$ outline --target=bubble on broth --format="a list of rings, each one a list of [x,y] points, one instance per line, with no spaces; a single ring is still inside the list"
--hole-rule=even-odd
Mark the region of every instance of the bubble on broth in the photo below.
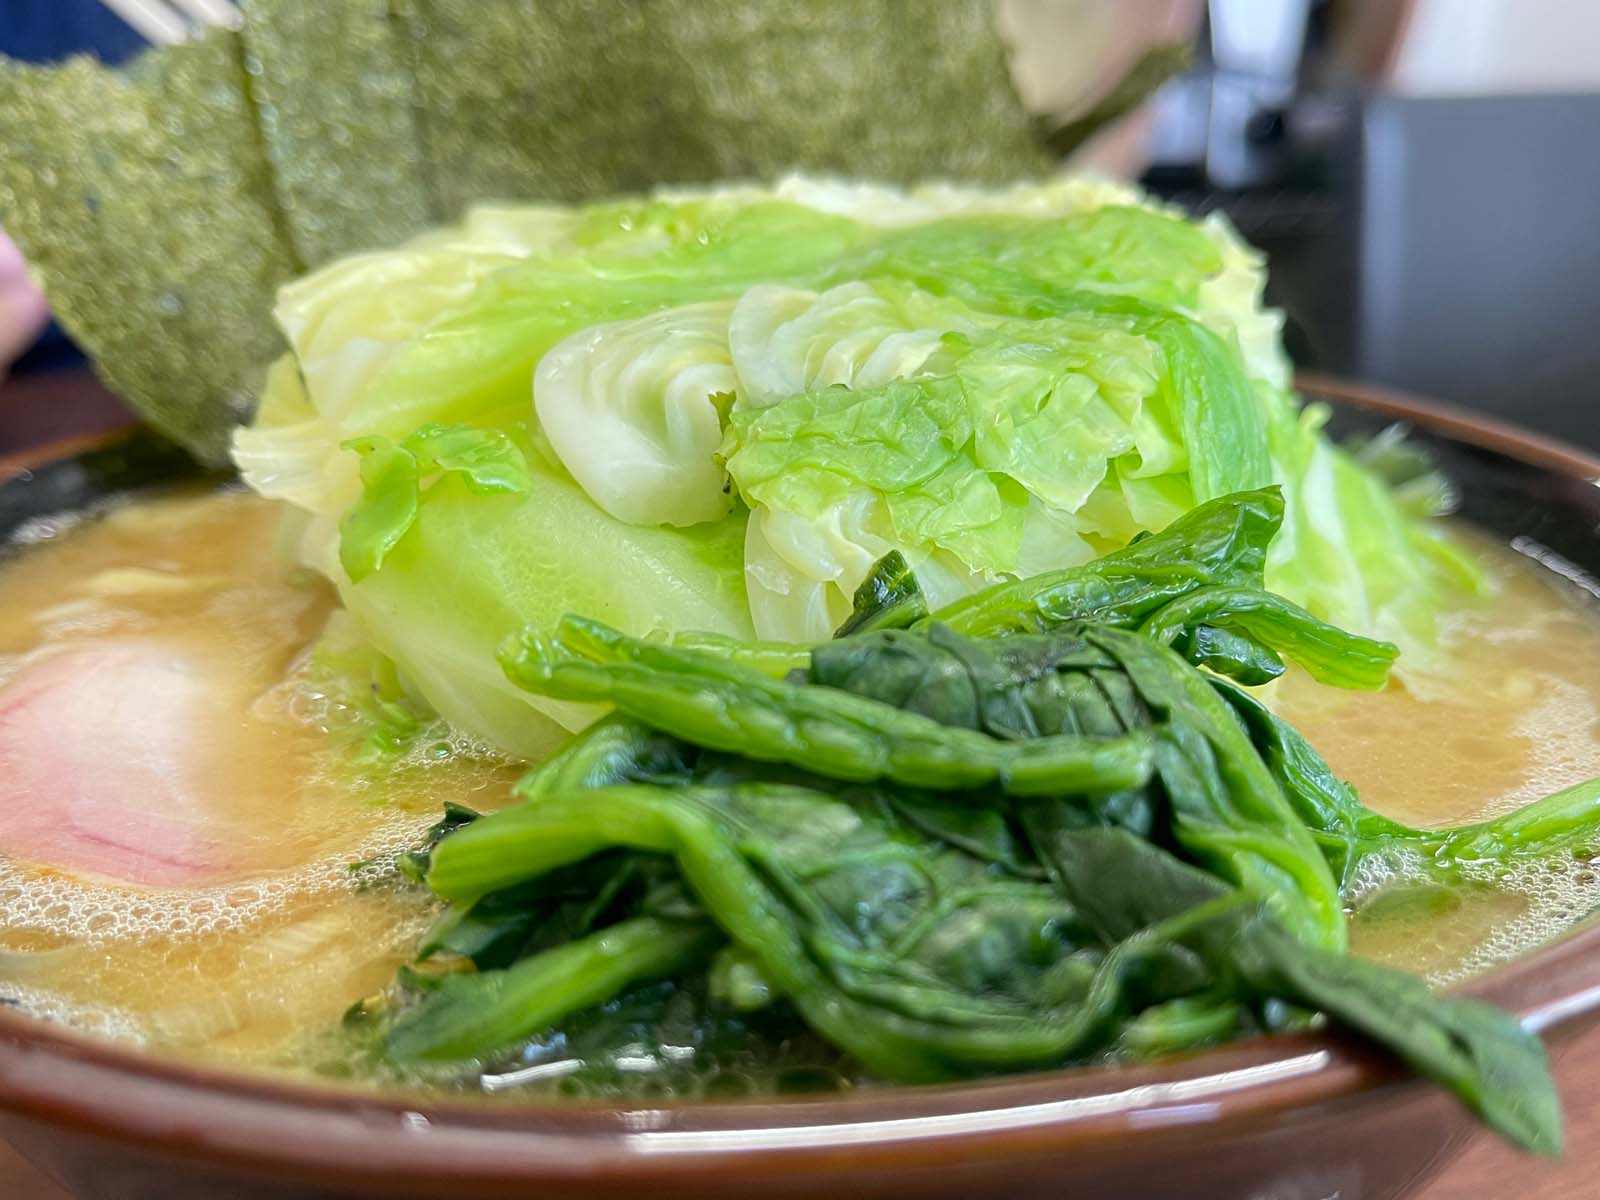
[[[1325,755],[1337,775],[1353,782],[1367,805],[1412,825],[1451,826],[1489,819],[1600,775],[1600,621],[1593,595],[1528,564],[1469,529],[1460,534],[1479,551],[1496,588],[1486,604],[1469,604],[1445,618],[1447,654],[1381,693],[1357,694],[1322,688],[1291,672],[1272,691],[1272,704]],[[1400,852],[1363,861],[1349,889],[1352,944],[1360,953],[1424,974],[1437,985],[1459,981],[1522,954],[1557,936],[1600,906],[1600,878],[1587,862],[1571,857],[1463,871],[1461,888],[1439,889],[1413,852]],[[1396,913],[1392,901],[1432,887],[1450,907],[1446,915]]]
[[[296,870],[196,888],[148,889],[100,884],[57,871],[26,866],[0,857],[0,947],[26,941],[96,945],[155,937],[196,936],[244,930],[298,900],[380,883],[389,876],[399,855],[434,818],[403,814],[376,814],[377,826],[350,851],[327,857]]]
[[[343,1007],[384,983],[409,955],[438,906],[424,893],[392,886],[396,858],[420,833],[418,821],[396,818],[381,823],[355,852],[362,856],[354,866],[346,855],[329,856],[298,870],[214,887],[163,892],[110,887],[0,862],[0,910],[6,913],[0,948],[0,998],[39,1018],[91,1034],[244,1062],[294,1061],[294,1048],[314,1030],[333,1028]]]
[[[1600,710],[1593,693],[1569,680],[1547,679],[1538,701],[1519,719],[1517,732],[1530,742],[1528,777],[1525,785],[1498,799],[1494,812],[1509,811],[1600,774],[1600,756],[1595,745],[1600,727]]]
[[[354,707],[335,695],[318,676],[309,650],[296,657],[282,681],[261,693],[251,708],[251,715],[261,719],[289,721],[326,735],[362,729],[366,720]],[[436,718],[421,725],[402,752],[390,755],[385,762],[386,769],[401,773],[453,763],[490,765],[506,763],[504,755],[487,743]],[[469,794],[502,785],[506,780],[488,775],[466,783],[464,791]],[[351,781],[342,775],[336,780],[322,780],[363,790],[371,784],[369,777]]]
[[[113,1007],[77,1002],[55,994],[10,983],[0,977],[0,1003],[10,1004],[36,1018],[80,1032],[138,1046],[148,1042],[145,1030],[136,1016]]]
[[[1458,885],[1442,885],[1424,869],[1421,857],[1413,851],[1399,851],[1363,859],[1348,884],[1354,947],[1362,954],[1424,975],[1434,986],[1445,986],[1475,976],[1551,941],[1600,908],[1600,867],[1585,857],[1532,858],[1507,866],[1491,863],[1462,865]],[[1411,914],[1397,919],[1373,914],[1385,900],[1410,888],[1434,889],[1454,901],[1448,913]]]
[[[166,497],[115,509],[0,566],[7,604],[0,608],[0,681],[48,656],[135,637],[181,642],[232,672],[231,691],[215,695],[216,721],[195,732],[211,749],[197,801],[215,807],[208,833],[238,849],[235,875],[224,881],[146,888],[0,858],[0,998],[44,1018],[110,1036],[241,1063],[279,1061],[308,1030],[336,1028],[340,1012],[354,1000],[383,986],[410,955],[438,905],[425,891],[392,887],[396,857],[436,820],[445,798],[489,808],[505,799],[518,768],[459,734],[415,739],[403,752],[361,757],[362,717],[352,709],[334,710],[303,669],[333,601],[329,589],[289,577],[268,552],[276,510],[251,496]]]
[[[1495,924],[1486,938],[1445,969],[1430,972],[1429,978],[1440,986],[1469,978],[1497,965],[1527,953],[1568,931],[1576,922],[1600,908],[1600,879],[1591,863],[1574,857],[1556,860],[1528,861],[1502,872],[1482,872],[1478,878],[1528,902],[1524,912]]]

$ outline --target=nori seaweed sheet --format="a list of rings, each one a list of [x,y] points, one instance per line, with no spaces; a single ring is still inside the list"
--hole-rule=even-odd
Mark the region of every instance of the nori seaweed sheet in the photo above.
[[[248,414],[260,373],[282,347],[269,315],[276,287],[304,270],[349,252],[390,245],[479,201],[577,200],[666,184],[769,178],[794,167],[896,181],[943,177],[994,182],[1043,173],[1054,163],[1048,136],[1021,106],[988,0],[245,0],[242,29],[213,31],[192,43],[150,51],[117,71],[82,57],[48,69],[0,60],[0,221],[24,251],[63,323],[95,360],[102,376],[154,425],[209,463],[224,460],[229,429]]]

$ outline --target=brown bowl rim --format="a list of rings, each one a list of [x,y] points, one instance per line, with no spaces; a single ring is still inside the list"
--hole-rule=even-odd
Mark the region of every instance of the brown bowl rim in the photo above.
[[[1333,1031],[1252,1039],[1173,1059],[1130,1067],[1085,1067],[965,1084],[863,1091],[842,1096],[755,1101],[520,1104],[462,1099],[420,1099],[165,1059],[0,1009],[0,1111],[127,1146],[153,1148],[195,1162],[317,1182],[390,1180],[398,1187],[517,1181],[629,1184],[672,1179],[741,1179],[774,1172],[891,1169],[1050,1154],[1112,1152],[1130,1136],[1220,1139],[1361,1100],[1380,1090],[1417,1092],[1427,1087],[1383,1056]],[[1506,1007],[1536,1031],[1570,1031],[1600,1016],[1600,924],[1593,924],[1474,980],[1461,990]],[[1600,458],[1562,443],[1401,391],[1304,374],[1296,379],[1303,391],[1586,482],[1600,481]],[[0,479],[89,447],[84,438],[0,460]]]

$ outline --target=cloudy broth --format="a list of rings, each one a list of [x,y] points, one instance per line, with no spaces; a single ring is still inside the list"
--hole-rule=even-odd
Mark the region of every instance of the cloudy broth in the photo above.
[[[359,718],[317,687],[306,653],[334,609],[327,587],[288,571],[273,552],[276,507],[243,494],[177,495],[120,507],[77,524],[35,527],[29,546],[0,569],[0,997],[44,1016],[180,1053],[237,1063],[290,1065],[357,999],[385,986],[433,914],[426,896],[386,883],[386,857],[413,840],[449,799],[488,809],[502,802],[520,766],[444,735],[400,757],[352,753]],[[1450,616],[1449,653],[1434,675],[1393,684],[1381,694],[1333,692],[1292,674],[1271,687],[1271,698],[1376,809],[1416,825],[1451,825],[1494,815],[1595,774],[1600,762],[1600,624],[1588,595],[1486,539],[1479,545],[1498,585],[1493,598]],[[1357,951],[1449,981],[1550,938],[1600,903],[1600,884],[1586,862],[1567,860],[1445,891],[1408,886],[1402,862],[1353,900],[1352,942]]]
[[[306,651],[334,607],[326,586],[287,571],[272,550],[277,507],[244,494],[176,496],[122,507],[50,535],[0,568],[0,779],[9,780],[0,823],[0,994],[76,1025],[218,1058],[272,1061],[286,1057],[306,1030],[334,1022],[352,999],[382,986],[408,956],[431,913],[420,896],[372,883],[384,874],[383,856],[412,841],[448,799],[493,808],[519,770],[490,755],[444,740],[397,761],[351,752],[358,719],[317,688],[305,665]],[[19,805],[38,810],[35,819],[16,816]]]

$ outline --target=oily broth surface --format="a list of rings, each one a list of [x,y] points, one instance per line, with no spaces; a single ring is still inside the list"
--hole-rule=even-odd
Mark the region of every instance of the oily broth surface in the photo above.
[[[224,877],[184,887],[141,887],[10,861],[0,846],[0,994],[38,1013],[113,1035],[233,1063],[291,1064],[313,1043],[326,1049],[328,1032],[350,1001],[385,986],[433,913],[427,898],[382,885],[384,857],[412,841],[448,798],[493,808],[519,769],[454,740],[407,761],[351,766],[349,744],[329,735],[354,718],[312,687],[300,664],[333,605],[325,587],[288,576],[272,552],[276,510],[244,494],[174,496],[117,509],[70,529],[45,525],[33,531],[38,545],[0,567],[0,695],[43,657],[136,640],[168,644],[226,674],[229,686],[193,732],[194,751],[205,763],[207,817],[231,851]],[[1434,673],[1374,694],[1326,690],[1293,673],[1270,689],[1272,703],[1301,729],[1374,808],[1411,823],[1442,826],[1489,817],[1600,772],[1600,627],[1591,598],[1507,551],[1478,538],[1499,589],[1493,599],[1451,616],[1451,650]],[[1352,930],[1357,951],[1444,979],[1470,973],[1548,938],[1600,903],[1600,886],[1586,864],[1570,861],[1447,893],[1407,890],[1403,863],[1358,896]],[[347,864],[374,855],[375,865],[353,875]]]
[[[1275,709],[1304,733],[1340,777],[1352,782],[1370,808],[1422,828],[1454,826],[1489,819],[1600,774],[1600,606],[1589,593],[1473,530],[1456,529],[1492,574],[1493,596],[1447,617],[1447,652],[1427,670],[1372,694],[1324,688],[1292,671],[1270,689]],[[1600,877],[1588,861],[1571,858],[1487,874],[1460,889],[1417,888],[1400,861],[1363,879],[1352,916],[1351,941],[1354,951],[1448,983],[1530,950],[1600,907]]]
[[[350,740],[332,736],[357,718],[314,687],[303,666],[305,652],[334,606],[326,586],[289,574],[272,550],[277,507],[242,493],[178,495],[127,505],[75,524],[34,526],[32,547],[0,566],[0,700],[51,655],[95,655],[129,645],[167,647],[214,689],[213,701],[186,736],[203,794],[192,798],[209,841],[221,848],[218,869],[192,886],[142,887],[8,859],[0,845],[0,994],[39,1013],[102,1032],[233,1061],[284,1059],[306,1032],[332,1024],[353,999],[382,987],[411,952],[432,911],[425,899],[381,885],[385,860],[434,820],[446,798],[492,808],[518,769],[458,741],[431,744],[408,760],[353,763]],[[348,864],[376,855],[374,865],[354,874]]]

